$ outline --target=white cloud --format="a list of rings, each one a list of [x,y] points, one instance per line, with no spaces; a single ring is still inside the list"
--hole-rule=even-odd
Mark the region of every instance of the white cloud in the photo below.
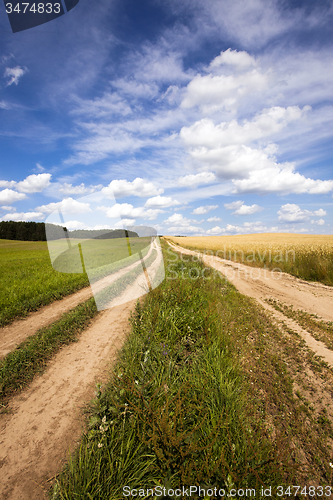
[[[73,186],[72,184],[64,183],[59,188],[60,192],[67,195],[72,194],[76,194],[81,195],[86,194],[90,194],[96,191],[97,189],[101,189],[103,187],[100,185],[86,187],[83,182],[82,184],[78,186]]]
[[[11,68],[7,67],[5,71],[4,76],[9,78],[9,80],[5,86],[9,86],[13,84],[18,85],[19,79],[27,72],[27,68],[22,68],[18,66],[17,66],[13,68]]]
[[[267,165],[265,169],[249,171],[247,178],[241,179],[234,179],[233,183],[235,187],[235,192],[242,193],[279,193],[283,194],[294,193],[299,194],[303,193],[316,194],[325,194],[333,190],[333,180],[316,180],[306,177],[295,171],[295,166],[292,164],[278,164],[264,155],[262,158],[262,166],[267,160]],[[255,165],[253,162],[253,167],[255,170]]]
[[[134,208],[133,205],[127,203],[119,204],[117,203],[111,207],[107,209],[106,214],[107,217],[111,218],[120,219],[118,218],[133,219],[142,218],[150,220],[156,219],[159,214],[164,212],[160,209],[145,209],[144,207],[140,207]]]
[[[0,220],[7,221],[11,220],[14,221],[25,221],[23,222],[30,221],[34,221],[35,219],[42,220],[45,218],[44,214],[40,212],[27,212],[25,213],[9,213],[2,217],[1,218]]]
[[[106,196],[110,196],[118,198],[122,197],[131,196],[145,197],[158,195],[163,193],[164,190],[160,188],[156,188],[153,183],[139,177],[134,180],[135,181],[130,182],[124,179],[120,180],[114,180],[106,187],[102,189],[102,194]]]
[[[66,214],[82,214],[86,213],[91,212],[91,209],[89,203],[84,203],[77,201],[70,197],[64,199],[60,202],[51,203],[38,207],[36,209],[46,213],[51,213],[55,211],[59,211]]]
[[[325,210],[321,209],[320,209],[318,210],[317,210],[313,212],[315,214],[313,215],[319,216],[323,216],[327,215],[327,212]]]
[[[248,222],[243,224],[243,226],[236,226],[228,223],[225,229],[226,234],[249,234],[255,232],[263,232],[267,231],[267,227],[262,225],[263,224],[259,221],[255,221],[257,222]]]
[[[203,206],[197,207],[197,208],[193,210],[192,214],[200,215],[203,214],[207,214],[209,211],[214,210],[218,208],[218,205],[213,205],[211,206]]]
[[[189,187],[195,187],[201,184],[208,184],[213,183],[216,181],[216,177],[214,173],[210,172],[204,172],[196,174],[191,174],[181,177],[178,179],[178,183],[180,186]]]
[[[186,226],[190,225],[193,223],[198,223],[198,221],[186,218],[182,214],[178,213],[175,213],[167,219],[164,222],[169,225],[174,224],[178,226],[176,227],[182,227],[186,228]]]
[[[207,221],[210,222],[218,222],[222,220],[220,217],[219,217],[213,216],[215,217],[208,218]]]
[[[21,192],[28,193],[34,193],[43,191],[50,184],[51,174],[45,173],[40,174],[32,174],[22,181],[16,184],[16,189]]]
[[[185,96],[182,102],[181,107],[186,108],[199,107],[204,113],[208,114],[216,112],[220,110],[235,111],[239,105],[239,100],[249,94],[262,92],[268,87],[269,81],[268,76],[255,69],[249,71],[237,74],[227,75],[196,75],[187,86]]]
[[[282,206],[278,212],[278,218],[280,221],[289,223],[294,222],[305,222],[309,221],[311,216],[319,216],[326,215],[326,211],[322,209],[313,212],[306,209],[301,209],[298,205],[294,204],[286,204]],[[314,221],[312,223],[321,225],[324,223],[319,223],[319,221]]]
[[[126,219],[126,218],[119,221],[112,226],[116,229],[121,229],[126,228],[135,224],[136,220],[134,219]]]
[[[245,120],[241,126],[235,119],[215,125],[212,119],[208,118],[204,118],[196,122],[189,127],[184,127],[181,129],[180,136],[186,146],[197,148],[202,147],[212,149],[227,147],[234,145],[241,145],[248,144],[256,140],[268,137],[278,133],[290,123],[302,119],[311,108],[305,105],[302,110],[297,106],[290,106],[286,108],[275,106],[274,107],[263,110],[254,117],[252,121]]]
[[[0,103],[0,109],[10,109],[10,105],[6,102],[3,100],[1,100]]]
[[[7,211],[16,211],[16,208],[12,206],[8,205],[4,205],[0,207],[2,210]]]
[[[115,93],[108,93],[106,92],[101,98],[97,98],[92,100],[77,99],[78,106],[72,111],[72,114],[80,115],[83,114],[83,115],[95,118],[103,118],[114,115],[119,115],[124,116],[128,115],[132,112],[131,108],[126,101],[119,96]]]
[[[259,212],[263,210],[263,207],[261,207],[256,204],[254,204],[250,206],[244,204],[244,201],[235,201],[235,202],[224,204],[225,208],[229,210],[236,210],[231,214],[234,215],[251,215],[255,213]]]
[[[26,195],[22,193],[18,193],[14,191],[11,189],[5,189],[1,191],[0,192],[0,203],[6,203],[10,204],[24,199],[26,198]]]
[[[84,223],[79,221],[73,220],[71,221],[66,221],[65,223],[65,227],[69,230],[70,230],[89,229],[87,225]]]
[[[6,181],[0,180],[0,188],[14,188],[16,186],[16,182],[14,181]]]
[[[229,48],[225,52],[221,51],[220,55],[215,58],[210,64],[209,68],[214,68],[218,67],[222,65],[230,65],[234,67],[245,68],[256,65],[255,59],[246,52],[242,51],[233,50]]]
[[[179,205],[181,203],[171,197],[167,197],[158,195],[158,196],[153,197],[148,199],[145,204],[146,207],[168,207],[172,206]]]
[[[206,234],[209,235],[218,235],[223,234],[225,233],[225,229],[218,226],[215,226],[215,227],[211,229],[206,231]]]
[[[320,226],[325,225],[325,223],[324,219],[320,219],[318,221],[312,220],[311,219],[311,224],[319,225]]]

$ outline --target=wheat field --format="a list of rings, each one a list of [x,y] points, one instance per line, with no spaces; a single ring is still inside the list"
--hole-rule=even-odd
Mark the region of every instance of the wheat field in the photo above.
[[[219,257],[257,267],[277,268],[300,278],[311,281],[318,281],[333,286],[333,235],[320,235],[285,233],[264,233],[255,234],[228,236],[186,237],[180,237],[166,236],[166,238],[181,246],[188,248],[215,255]]]

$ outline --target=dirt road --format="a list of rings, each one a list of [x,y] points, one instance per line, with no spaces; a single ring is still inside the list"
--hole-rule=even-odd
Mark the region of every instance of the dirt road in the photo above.
[[[0,414],[0,498],[4,500],[42,500],[48,498],[47,492],[51,484],[49,480],[57,474],[66,460],[69,447],[73,449],[80,438],[84,422],[82,409],[93,397],[96,382],[107,380],[109,371],[130,330],[129,316],[134,307],[138,297],[147,292],[149,283],[154,283],[154,277],[163,261],[160,248],[155,243],[151,246],[157,250],[157,257],[143,273],[108,306],[112,307],[101,312],[81,335],[78,342],[64,347],[54,357],[43,374],[35,378],[28,388],[10,400],[10,414]],[[59,308],[67,304],[62,310],[62,314],[91,296],[90,288],[51,305],[25,319],[14,323],[7,328],[6,344],[2,344],[2,350],[14,348],[18,340],[26,337],[61,316]],[[101,289],[114,281],[139,264],[136,263],[95,284]],[[13,337],[10,345],[10,331]],[[48,314],[52,319],[48,321]]]
[[[11,324],[0,329],[0,360],[13,350],[28,337],[34,335],[39,329],[49,325],[59,319],[64,314],[75,308],[79,304],[84,302],[94,295],[94,296],[100,291],[110,286],[126,274],[142,264],[139,260],[134,263],[97,281],[92,280],[90,286],[79,291],[71,295],[41,308],[38,311],[30,313],[27,318],[16,320]],[[154,249],[158,252],[158,256],[160,256],[160,249],[154,241],[144,259],[148,259]],[[122,303],[119,297],[116,304]],[[143,293],[137,293],[138,297]],[[132,286],[132,295],[134,295]]]
[[[294,321],[275,309],[266,302],[267,299],[274,299],[300,310],[317,315],[326,321],[333,321],[333,287],[329,287],[319,283],[312,283],[304,281],[285,273],[279,272],[273,272],[266,269],[252,267],[214,256],[200,254],[206,266],[212,267],[225,276],[242,293],[256,299],[264,308],[270,312],[277,322],[283,321],[286,325],[301,335],[311,349],[318,355],[323,357],[326,362],[333,366],[333,351],[329,349],[321,342],[314,339],[309,331],[303,329]],[[189,250],[169,242],[170,247],[190,257],[182,257],[191,261],[191,256],[198,257],[198,252]],[[195,258],[192,266],[195,267]]]
[[[100,313],[91,326],[81,334],[79,342],[66,346],[54,357],[45,373],[34,380],[27,390],[12,399],[10,403],[11,414],[0,415],[0,498],[16,500],[40,500],[47,498],[46,493],[51,484],[46,481],[57,473],[66,459],[69,446],[75,446],[75,439],[79,439],[82,428],[82,408],[94,395],[95,382],[105,379],[110,365],[110,360],[115,359],[117,351],[122,345],[129,330],[129,314],[136,301],[132,301]]]

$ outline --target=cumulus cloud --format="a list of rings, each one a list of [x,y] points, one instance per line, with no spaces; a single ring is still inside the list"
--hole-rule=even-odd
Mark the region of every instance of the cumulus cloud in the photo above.
[[[23,181],[16,183],[16,189],[21,192],[28,193],[34,193],[43,191],[50,184],[51,174],[45,173],[40,174],[33,174],[27,177]]]
[[[169,225],[175,224],[177,227],[181,227],[185,228],[190,225],[194,223],[198,224],[199,222],[195,220],[186,218],[186,217],[179,213],[175,213],[167,219],[164,222]]]
[[[11,68],[7,67],[5,70],[4,76],[9,78],[8,82],[7,82],[6,86],[9,86],[13,84],[18,85],[19,79],[27,72],[27,68],[22,68],[19,66],[15,66],[17,67]]]
[[[159,214],[164,212],[160,209],[155,209],[140,207],[134,208],[132,204],[125,203],[121,204],[116,203],[116,204],[106,210],[106,217],[117,219],[121,218],[130,219],[144,218],[150,220],[156,219]]]
[[[0,203],[4,203],[9,204],[22,200],[26,198],[26,195],[23,193],[17,193],[17,192],[7,188],[1,191],[0,192]]]
[[[63,213],[70,214],[82,214],[91,212],[91,209],[89,203],[85,203],[77,201],[70,197],[64,199],[60,202],[51,203],[37,207],[37,210],[47,213],[51,213],[55,211],[59,211]]]
[[[16,182],[14,181],[8,181],[0,180],[0,188],[14,188],[16,186]]]
[[[72,194],[82,195],[86,194],[90,194],[94,192],[98,189],[101,189],[102,185],[92,186],[86,187],[84,183],[80,183],[82,185],[74,186],[71,184],[67,183],[63,183],[59,189],[60,192],[67,195]]]
[[[216,181],[216,177],[214,173],[210,172],[200,172],[202,173],[194,174],[190,174],[179,178],[178,181],[179,186],[190,187],[195,187],[201,184],[208,184],[213,183]]]
[[[180,136],[186,146],[197,148],[201,146],[210,149],[226,147],[232,145],[237,145],[248,144],[256,140],[268,137],[279,132],[291,122],[299,120],[311,109],[310,106],[304,106],[302,109],[297,106],[290,106],[286,108],[275,106],[274,107],[263,110],[255,116],[252,121],[244,120],[243,124],[239,124],[235,119],[215,125],[212,119],[204,118],[196,122],[189,127],[184,127],[181,129]]]
[[[197,207],[197,208],[193,210],[192,214],[200,215],[203,214],[207,214],[209,211],[214,210],[218,208],[218,205],[212,205],[210,206],[203,206]]]
[[[256,62],[254,58],[244,51],[233,50],[230,48],[225,51],[221,51],[220,55],[213,59],[213,60],[210,64],[209,69],[219,67],[222,65],[229,65],[237,68],[246,68],[250,66],[255,66]]]
[[[153,197],[148,199],[145,204],[146,207],[168,207],[172,206],[179,205],[181,203],[171,197],[167,197],[158,195],[158,196]]]
[[[25,213],[9,213],[2,217],[1,218],[0,220],[5,221],[11,221],[9,220],[16,221],[25,221],[23,222],[30,221],[34,221],[35,219],[39,220],[43,220],[45,217],[43,213],[39,212],[27,212]]]
[[[311,224],[319,225],[320,226],[325,225],[325,223],[324,219],[320,219],[318,221],[312,220],[311,219]]]
[[[0,207],[3,210],[8,212],[9,211],[16,211],[16,208],[12,206],[8,205],[4,205]]]
[[[220,110],[236,111],[240,99],[251,93],[260,92],[267,88],[269,83],[269,77],[258,69],[254,68],[238,73],[217,75],[211,74],[203,75],[199,74],[195,76],[187,86],[184,98],[181,105],[184,108],[190,108],[197,107],[201,109],[203,113],[210,114]],[[220,65],[216,63],[213,68]]]
[[[326,215],[326,211],[322,209],[313,212],[306,209],[301,209],[298,205],[294,204],[286,204],[282,206],[278,212],[278,218],[280,221],[290,223],[296,222],[296,223],[309,221],[311,216],[319,216]],[[318,224],[318,220],[317,222],[312,222]]]
[[[223,234],[225,233],[225,229],[220,227],[221,226],[215,226],[215,227],[206,231],[206,234],[209,235],[218,235]]]
[[[124,179],[120,180],[114,180],[106,187],[102,189],[102,194],[106,196],[113,196],[117,198],[131,196],[146,197],[158,195],[162,194],[164,190],[160,188],[156,188],[153,183],[142,178],[138,177],[134,181],[130,182]]]
[[[321,209],[320,209],[318,210],[317,210],[313,212],[315,214],[313,215],[319,216],[323,216],[327,215],[327,212],[325,210]]]
[[[258,206],[260,205],[254,204],[249,206],[244,204],[244,201],[238,201],[224,204],[225,208],[229,210],[236,210],[231,214],[234,215],[250,215],[263,210],[263,207]]]
[[[211,217],[206,220],[209,222],[218,222],[222,220],[220,217],[214,216],[215,217]]]

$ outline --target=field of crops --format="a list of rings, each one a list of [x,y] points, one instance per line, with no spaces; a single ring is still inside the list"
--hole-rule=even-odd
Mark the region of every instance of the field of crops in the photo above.
[[[81,288],[89,285],[87,274],[82,272],[81,257],[78,243],[80,245],[85,268],[89,273],[89,278],[95,280],[139,260],[139,251],[142,258],[146,255],[150,246],[151,238],[120,238],[107,240],[74,240],[76,244],[66,251],[68,247],[66,240],[51,241],[51,252],[58,256],[54,261],[54,268],[52,267],[46,242],[30,242],[7,240],[0,240],[0,326],[7,324],[16,317],[24,316],[29,312],[72,293]]]
[[[186,237],[166,237],[170,240],[184,247],[197,250],[220,257],[256,267],[266,267],[270,270],[276,268],[302,279],[321,282],[328,285],[333,286],[333,235],[309,235],[285,233],[267,233],[265,234],[257,234],[230,236]]]
[[[16,317],[21,317],[38,308],[72,293],[77,290],[89,285],[87,274],[66,274],[55,271],[51,264],[46,242],[31,242],[7,240],[0,240],[0,327],[8,324]]]

